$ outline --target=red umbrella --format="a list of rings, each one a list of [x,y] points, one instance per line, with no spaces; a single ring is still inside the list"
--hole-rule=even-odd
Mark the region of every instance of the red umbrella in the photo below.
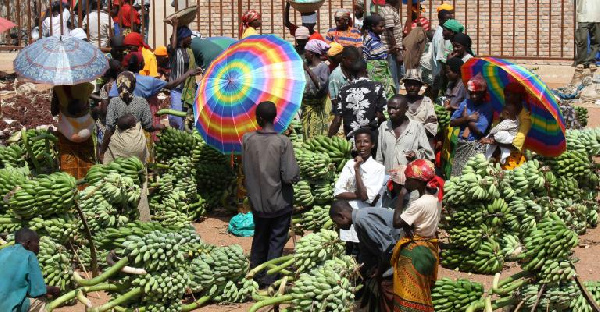
[[[17,26],[17,25],[10,21],[0,17],[0,33]]]

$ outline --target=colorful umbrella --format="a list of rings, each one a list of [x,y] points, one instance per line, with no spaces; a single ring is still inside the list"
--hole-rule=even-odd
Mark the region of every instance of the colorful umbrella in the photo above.
[[[17,26],[16,24],[10,21],[0,17],[0,33],[10,29]]]
[[[279,133],[286,129],[300,107],[306,82],[303,67],[303,62],[291,44],[274,35],[250,36],[234,44],[222,53],[212,62],[198,88],[194,112],[196,127],[207,143],[224,153],[240,153],[242,135],[257,129],[255,114],[256,105],[263,101],[272,101],[277,106],[277,117],[275,121],[275,128]]]
[[[52,36],[37,41],[21,50],[14,61],[14,70],[20,76],[38,83],[42,83],[54,85],[73,85],[85,82],[91,81],[103,75],[109,67],[108,60],[101,50],[89,43],[82,40],[67,36]]]
[[[193,53],[196,60],[197,65],[205,70],[209,67],[213,60],[226,49],[238,40],[227,37],[211,37],[209,38],[193,38],[190,47]]]
[[[527,107],[531,114],[532,126],[527,136],[524,147],[544,156],[557,156],[566,150],[565,129],[565,122],[560,110],[558,101],[551,91],[539,77],[523,67],[505,60],[491,57],[473,57],[462,66],[462,78],[465,83],[479,73],[486,80],[492,103],[496,113],[501,112],[504,102],[504,87],[511,82],[517,82],[524,86],[527,91]]]

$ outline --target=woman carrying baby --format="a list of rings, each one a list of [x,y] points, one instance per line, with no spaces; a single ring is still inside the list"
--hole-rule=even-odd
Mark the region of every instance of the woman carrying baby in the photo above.
[[[504,109],[500,117],[500,122],[493,126],[488,135],[479,142],[483,144],[488,144],[486,151],[486,157],[500,163],[503,170],[511,170],[516,168],[526,161],[523,151],[526,136],[531,128],[531,119],[526,102],[527,94],[525,89],[520,83],[512,82],[505,87],[504,92],[504,96],[505,102]]]

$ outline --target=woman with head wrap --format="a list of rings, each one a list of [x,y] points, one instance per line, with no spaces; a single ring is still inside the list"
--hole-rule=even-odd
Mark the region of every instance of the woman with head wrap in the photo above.
[[[326,106],[327,96],[327,83],[329,76],[329,69],[326,63],[321,60],[321,56],[328,52],[329,45],[323,41],[319,40],[311,40],[306,44],[304,54],[305,58],[304,69],[307,83],[305,87],[302,105],[301,117],[305,140],[320,135],[325,135],[327,131],[329,111]]]
[[[191,69],[196,69],[196,60],[190,47],[192,32],[186,25],[179,26],[178,18],[172,18],[173,34],[171,37],[171,44],[168,49],[169,59],[171,63],[171,70],[169,78],[170,82],[177,80]],[[190,77],[175,87],[171,91],[171,109],[182,111],[188,111],[188,106],[192,105],[195,97],[196,85],[195,77]],[[184,122],[182,117],[169,116],[169,122],[172,127],[182,130],[184,129]]]
[[[261,15],[258,11],[254,10],[249,10],[243,14],[241,19],[242,21],[240,28],[243,32],[241,38],[243,39],[249,36],[254,35],[259,35],[257,29],[261,27],[262,22],[261,21]]]
[[[468,35],[461,33],[457,33],[452,40],[453,47],[453,51],[450,55],[450,57],[456,57],[460,59],[464,62],[468,61],[468,60],[474,56],[474,54],[471,48],[472,43],[471,39]]]
[[[386,100],[395,94],[395,85],[393,81],[388,61],[387,60],[389,52],[388,48],[382,41],[381,36],[385,29],[383,18],[377,14],[373,14],[364,18],[363,34],[363,56],[367,62],[368,70],[368,76],[374,80],[382,83],[385,89]]]
[[[393,222],[393,226],[404,230],[405,236],[398,241],[393,251],[390,263],[393,269],[394,311],[433,311],[431,292],[437,278],[439,259],[439,250],[437,232],[442,210],[442,203],[443,180],[435,175],[435,169],[430,160],[418,159],[408,164],[404,173],[405,181],[401,187],[400,196],[405,196],[410,192],[417,191],[419,197],[409,204],[408,208],[404,210],[404,202],[400,200],[396,201]]]
[[[308,28],[304,27],[305,26],[301,26],[296,29],[295,34],[295,41],[296,45],[295,48],[297,53],[303,58],[304,58],[304,50],[310,36]]]
[[[361,32],[357,29],[351,26],[351,14],[350,10],[346,9],[338,9],[335,13],[334,18],[336,27],[329,29],[324,40],[329,43],[336,42],[343,46],[351,46],[362,47],[362,37]]]
[[[456,145],[453,149],[450,159],[452,166],[451,175],[456,177],[460,175],[468,159],[477,154],[484,152],[484,146],[478,142],[482,138],[487,134],[493,118],[493,108],[489,99],[487,83],[481,75],[477,75],[467,82],[467,88],[469,92],[469,97],[459,105],[459,107],[453,114],[449,125],[455,128],[456,135],[455,139]]]
[[[510,82],[504,89],[505,110],[501,116],[501,120],[495,124],[488,138],[482,139],[482,143],[499,146],[502,152],[500,161],[502,169],[507,170],[511,170],[516,168],[525,162],[526,158],[523,152],[524,143],[532,124],[530,113],[527,107],[527,93],[524,87],[518,82]],[[506,136],[507,126],[502,124],[517,125],[516,129],[512,129],[511,136]],[[509,141],[502,141],[503,139]]]
[[[136,83],[136,75],[129,71],[124,71],[116,78],[118,97],[112,98],[108,106],[106,120],[107,131],[104,138],[101,148],[101,156],[103,153],[103,163],[108,163],[119,157],[128,157],[135,156],[145,163],[147,155],[146,138],[143,130],[150,132],[162,130],[164,126],[159,124],[155,126],[153,124],[151,111],[149,106],[145,99],[134,95]],[[136,121],[133,127],[117,127],[118,120],[130,113]]]

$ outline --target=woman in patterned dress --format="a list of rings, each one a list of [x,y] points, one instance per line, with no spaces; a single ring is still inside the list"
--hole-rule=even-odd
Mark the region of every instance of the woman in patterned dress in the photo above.
[[[303,125],[303,134],[304,140],[320,135],[326,135],[328,128],[328,119],[329,113],[326,107],[328,85],[329,71],[328,65],[322,61],[321,57],[329,48],[329,44],[317,39],[309,41],[305,47],[305,57],[304,70],[307,83],[305,87],[301,113],[300,117]]]
[[[389,52],[386,46],[382,41],[380,37],[384,30],[385,30],[383,18],[378,14],[374,14],[364,18],[363,34],[363,56],[367,62],[368,74],[370,79],[380,82],[384,85],[384,89],[387,99],[391,98],[395,93],[395,87],[392,78],[391,72],[387,60]]]

